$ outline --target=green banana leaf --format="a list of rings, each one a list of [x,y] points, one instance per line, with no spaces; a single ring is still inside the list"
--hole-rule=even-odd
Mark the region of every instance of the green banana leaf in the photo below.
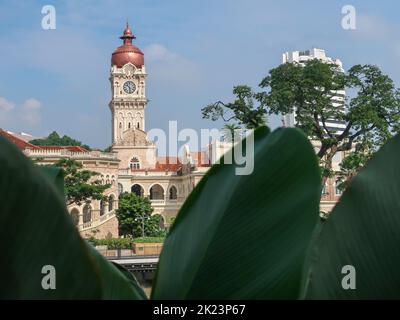
[[[304,294],[307,299],[400,299],[400,293],[400,157],[400,135],[391,140],[380,150],[375,155],[358,175],[354,178],[325,223],[313,247],[306,276]]]
[[[305,135],[297,129],[279,129],[272,133],[266,128],[259,128],[255,132],[254,172],[250,175],[235,175],[235,165],[221,164],[213,166],[192,192],[180,211],[166,240],[160,259],[152,294],[153,299],[297,299],[300,293],[302,272],[306,252],[319,217],[319,205],[321,181],[315,152]]]
[[[35,166],[12,144],[5,139],[0,137],[0,249],[2,260],[0,266],[0,299],[142,299],[146,296],[133,280],[128,278],[116,267],[101,256],[82,239],[72,222],[66,209],[63,194],[60,189],[59,176],[56,170],[50,174]],[[55,268],[55,282],[51,282],[48,277],[54,274],[45,269],[47,265]],[[48,283],[54,283],[55,287],[48,288]]]
[[[37,166],[37,167],[44,175],[46,177],[50,180],[50,182],[54,184],[60,195],[64,198],[65,196],[64,179],[62,171],[58,168],[50,166]]]

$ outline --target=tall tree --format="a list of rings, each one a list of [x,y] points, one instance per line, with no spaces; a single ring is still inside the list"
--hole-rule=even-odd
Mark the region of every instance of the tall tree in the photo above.
[[[230,142],[233,144],[238,140],[240,141],[241,139],[240,128],[241,130],[240,126],[234,123],[228,124],[228,123],[223,126],[224,135],[223,137],[224,141],[229,142]]]
[[[235,87],[234,93],[237,97],[233,103],[227,103],[217,102],[202,109],[204,118],[223,119],[226,112],[232,112],[234,120],[250,128],[259,125],[258,119],[261,113],[280,115],[295,112],[297,122],[296,126],[300,128],[311,138],[318,141],[320,146],[317,154],[320,160],[323,176],[327,177],[332,174],[332,158],[338,151],[347,151],[353,160],[347,159],[343,164],[343,171],[359,170],[372,154],[390,138],[400,130],[400,99],[399,90],[395,88],[393,81],[376,66],[370,65],[356,65],[350,68],[348,72],[340,72],[336,65],[324,63],[314,58],[303,65],[295,63],[285,63],[271,70],[259,85],[262,91],[255,93],[249,87],[243,86]],[[327,122],[330,118],[344,121],[346,126],[343,132],[338,132],[328,127]],[[345,90],[348,94],[344,102],[344,111],[337,107],[337,102],[335,98],[337,90]],[[240,94],[245,87],[246,97],[252,97],[251,103]],[[254,101],[259,105],[254,110]]]
[[[130,193],[124,192],[119,199],[119,207],[116,211],[116,215],[118,219],[120,232],[121,235],[136,237],[148,236],[149,237],[159,236],[163,234],[163,230],[160,226],[160,216],[156,215],[152,216],[153,209],[150,200],[146,197],[139,196],[134,193]]]
[[[90,202],[92,200],[107,200],[103,192],[112,186],[109,184],[102,184],[100,180],[94,178],[100,174],[89,170],[83,170],[83,165],[79,162],[73,159],[64,158],[51,165],[62,169],[63,175],[64,175],[66,198],[67,205],[75,203],[79,205],[86,202]]]
[[[266,115],[267,113],[263,105],[259,104],[256,106],[258,100],[258,96],[252,90],[249,86],[242,85],[234,87],[233,93],[236,95],[236,99],[231,103],[225,103],[221,101],[218,101],[203,108],[202,111],[203,118],[215,121],[221,118],[226,122],[235,121],[240,125],[242,125],[249,129],[253,129],[262,126],[266,125]]]
[[[30,143],[35,145],[42,146],[80,146],[88,150],[91,148],[87,145],[66,135],[65,135],[61,137],[60,136],[56,131],[53,131],[49,136],[43,139],[35,139],[30,141]]]

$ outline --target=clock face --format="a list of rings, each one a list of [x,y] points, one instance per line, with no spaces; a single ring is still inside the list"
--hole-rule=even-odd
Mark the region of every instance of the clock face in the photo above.
[[[131,94],[135,92],[136,90],[136,85],[131,81],[126,81],[123,86],[123,89],[127,94]]]

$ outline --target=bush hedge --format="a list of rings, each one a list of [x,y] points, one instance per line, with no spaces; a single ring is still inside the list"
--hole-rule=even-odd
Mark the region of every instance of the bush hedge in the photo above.
[[[135,243],[160,243],[164,242],[165,238],[163,237],[147,237],[133,238],[135,239],[129,238],[120,238],[100,239],[96,239],[92,237],[88,239],[88,242],[92,244],[94,246],[98,246],[103,245],[108,247],[108,249],[119,249],[117,248],[126,249],[131,249],[134,242]]]

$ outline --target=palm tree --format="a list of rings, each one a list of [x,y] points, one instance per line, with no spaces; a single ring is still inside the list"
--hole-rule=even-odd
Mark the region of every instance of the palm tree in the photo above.
[[[231,142],[233,145],[239,138],[240,140],[241,136],[237,131],[242,128],[236,124],[225,124],[223,127],[224,134],[223,137],[224,141],[229,142]]]

